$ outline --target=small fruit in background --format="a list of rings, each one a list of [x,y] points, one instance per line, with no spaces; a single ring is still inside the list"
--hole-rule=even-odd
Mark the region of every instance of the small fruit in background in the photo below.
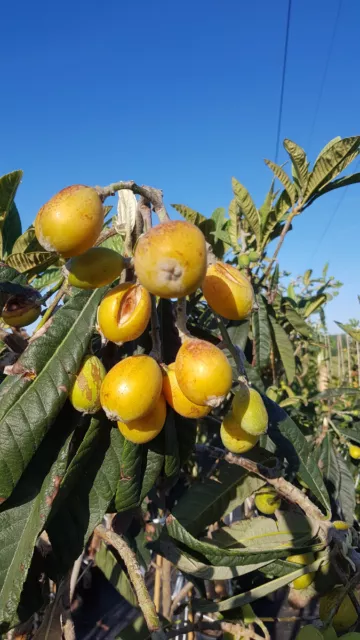
[[[279,395],[279,391],[278,387],[274,386],[269,386],[266,390],[266,396],[270,399],[275,402],[277,402],[280,394]]]
[[[122,256],[114,250],[104,247],[93,247],[79,256],[75,256],[68,261],[65,266],[65,271],[70,285],[83,289],[92,289],[104,286],[112,283],[115,279],[119,277],[126,264]]]
[[[173,221],[155,226],[140,237],[135,247],[134,262],[135,271],[140,283],[151,293],[162,298],[180,298],[196,291],[201,284],[205,276],[207,263],[207,256],[205,239],[201,231],[193,224],[183,221]]]
[[[347,631],[358,619],[356,608],[354,606],[348,594],[342,601],[338,610],[332,620],[332,625],[336,632],[340,632]],[[326,621],[333,607],[337,602],[342,591],[342,587],[335,587],[332,591],[320,598],[319,611],[320,619],[324,622]]]
[[[331,524],[338,530],[342,530],[344,531],[349,530],[350,526],[349,524],[343,521],[335,521]]]
[[[268,426],[268,415],[263,401],[260,394],[255,389],[242,385],[235,394],[232,405],[232,413],[242,429],[253,435],[258,436],[267,432]]]
[[[146,289],[140,285],[131,283],[124,283],[115,287],[108,292],[102,300],[99,306],[97,316],[98,329],[106,339],[118,344],[137,339],[145,330],[151,317],[151,300],[150,295]]]
[[[85,414],[97,412],[101,408],[100,397],[100,391],[102,383],[106,375],[106,370],[99,358],[93,355],[89,355],[85,357],[77,374],[69,394],[69,398],[71,403],[76,410]]]
[[[255,251],[250,251],[249,254],[249,258],[250,262],[255,262],[259,260],[259,253]]]
[[[4,306],[1,315],[3,320],[8,326],[15,327],[24,327],[29,325],[36,321],[39,317],[41,312],[41,306],[39,302],[41,296],[35,290],[27,295],[14,295],[9,297]]]
[[[299,590],[304,589],[311,585],[314,580],[315,575],[314,571],[303,575],[293,581],[292,585],[294,589]],[[315,556],[311,553],[302,554],[294,555],[287,557],[287,561],[293,563],[304,565],[311,565],[315,560]]]
[[[360,458],[360,447],[352,444],[350,444],[349,447],[349,456],[355,460],[359,460]]]
[[[258,443],[259,437],[251,435],[243,430],[236,421],[232,413],[229,413],[223,420],[220,430],[220,435],[223,445],[231,452],[237,454],[241,454],[250,450]]]
[[[117,424],[120,431],[125,438],[133,443],[142,444],[153,440],[160,432],[165,424],[166,416],[166,402],[164,397],[161,393],[153,409],[149,413],[142,417],[126,423],[119,421]]]
[[[63,257],[68,258],[82,254],[93,246],[99,236],[102,229],[104,217],[104,211],[101,199],[94,188],[82,185],[73,185],[63,189],[51,198],[39,211],[35,220],[35,231],[38,241],[46,250],[60,253]]]
[[[154,359],[146,355],[136,355],[125,358],[115,365],[107,374],[102,384],[100,395],[101,405],[109,419],[124,422],[129,422],[141,418],[154,409],[160,395],[162,387],[162,374],[159,366]]]
[[[249,255],[245,254],[241,254],[238,258],[238,263],[240,267],[246,268],[248,267],[250,263],[250,259]]]
[[[210,307],[217,313],[227,319],[232,320],[242,320],[248,317],[252,310],[254,303],[254,295],[252,286],[250,282],[241,271],[230,265],[220,262],[218,262],[208,267],[202,286],[203,293],[206,300]]]
[[[279,510],[281,503],[281,499],[278,495],[275,490],[269,489],[264,489],[256,494],[255,499],[255,505],[258,510],[265,515],[273,515],[278,508]]]
[[[222,351],[212,344],[203,340],[195,339],[186,339],[180,348],[175,361],[175,372],[177,381],[180,388],[184,395],[192,402],[198,405],[213,407],[219,406],[223,401],[230,390],[232,383],[232,369],[226,357]]]
[[[205,416],[210,412],[211,407],[198,405],[192,402],[184,395],[179,386],[176,378],[175,369],[175,362],[168,365],[162,365],[163,375],[163,393],[168,404],[180,415],[187,418],[197,419]]]

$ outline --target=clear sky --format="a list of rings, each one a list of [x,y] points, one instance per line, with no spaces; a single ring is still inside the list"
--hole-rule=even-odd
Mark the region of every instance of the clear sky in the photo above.
[[[270,171],[263,163],[264,158],[274,159],[287,5],[287,0],[85,0],[20,0],[2,3],[0,51],[1,69],[0,174],[22,167],[25,175],[16,200],[25,226],[31,223],[41,205],[60,188],[76,182],[104,185],[115,180],[129,179],[163,188],[167,205],[173,202],[186,204],[208,216],[217,206],[227,206],[231,198],[231,178],[234,174],[248,188],[259,206],[270,183]],[[289,137],[303,146],[313,160],[322,146],[333,137],[359,134],[360,54],[358,39],[360,20],[360,0],[344,0],[316,121],[314,119],[339,0],[293,0],[281,138]],[[340,191],[327,195],[295,221],[295,231],[291,233],[280,255],[282,267],[296,275],[311,267],[318,273],[325,262],[330,261],[330,273],[345,283],[340,295],[328,307],[328,319],[345,321],[352,316],[360,317],[358,301],[360,185],[350,186],[323,241],[319,244],[323,231],[339,200]],[[286,160],[282,149],[279,162]]]

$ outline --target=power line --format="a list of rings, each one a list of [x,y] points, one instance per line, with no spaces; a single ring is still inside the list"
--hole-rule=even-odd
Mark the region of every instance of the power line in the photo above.
[[[282,117],[283,109],[284,93],[286,72],[288,51],[288,47],[290,26],[291,10],[292,0],[288,0],[288,9],[287,14],[286,33],[285,38],[284,53],[282,73],[281,86],[280,94],[279,113],[278,119],[276,141],[275,158],[275,162],[277,162],[278,158],[280,142],[280,138]]]
[[[336,15],[332,33],[328,50],[326,62],[324,72],[323,74],[317,101],[316,103],[314,115],[310,130],[308,142],[308,149],[309,151],[312,140],[319,111],[321,102],[329,68],[330,61],[332,54],[334,44],[342,6],[344,0],[339,0],[338,7]]]

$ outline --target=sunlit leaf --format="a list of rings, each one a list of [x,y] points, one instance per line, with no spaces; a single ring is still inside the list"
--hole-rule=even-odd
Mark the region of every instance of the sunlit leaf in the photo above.
[[[272,170],[275,175],[280,181],[287,192],[289,196],[292,206],[296,202],[297,196],[296,189],[294,184],[289,177],[282,167],[273,162],[269,160],[265,160],[265,162],[270,169]]]
[[[260,215],[247,189],[234,178],[232,180],[233,190],[241,210],[255,236],[258,248],[260,247],[261,239],[261,230]]]
[[[309,199],[317,189],[324,187],[347,167],[358,154],[360,142],[360,136],[353,137],[345,138],[338,141],[331,145],[325,152],[321,154],[316,162],[310,175],[306,191],[304,195],[305,201]]]
[[[295,374],[295,358],[292,344],[283,328],[278,324],[273,316],[268,315],[273,334],[273,338],[279,353],[289,384],[293,381]]]
[[[307,186],[308,178],[308,170],[309,164],[304,150],[298,145],[294,142],[288,139],[284,139],[284,147],[291,159],[294,171],[294,176],[298,183],[301,194],[304,194]]]

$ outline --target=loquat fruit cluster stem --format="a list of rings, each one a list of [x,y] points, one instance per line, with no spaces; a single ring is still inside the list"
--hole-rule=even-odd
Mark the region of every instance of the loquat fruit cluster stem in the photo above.
[[[113,195],[118,191],[124,189],[131,190],[135,195],[139,195],[151,203],[152,208],[159,218],[160,222],[168,222],[170,219],[163,201],[163,194],[162,190],[152,187],[144,185],[140,186],[133,181],[118,181],[120,182],[115,182],[105,187],[95,187],[95,188],[101,199],[104,202],[106,198]]]

